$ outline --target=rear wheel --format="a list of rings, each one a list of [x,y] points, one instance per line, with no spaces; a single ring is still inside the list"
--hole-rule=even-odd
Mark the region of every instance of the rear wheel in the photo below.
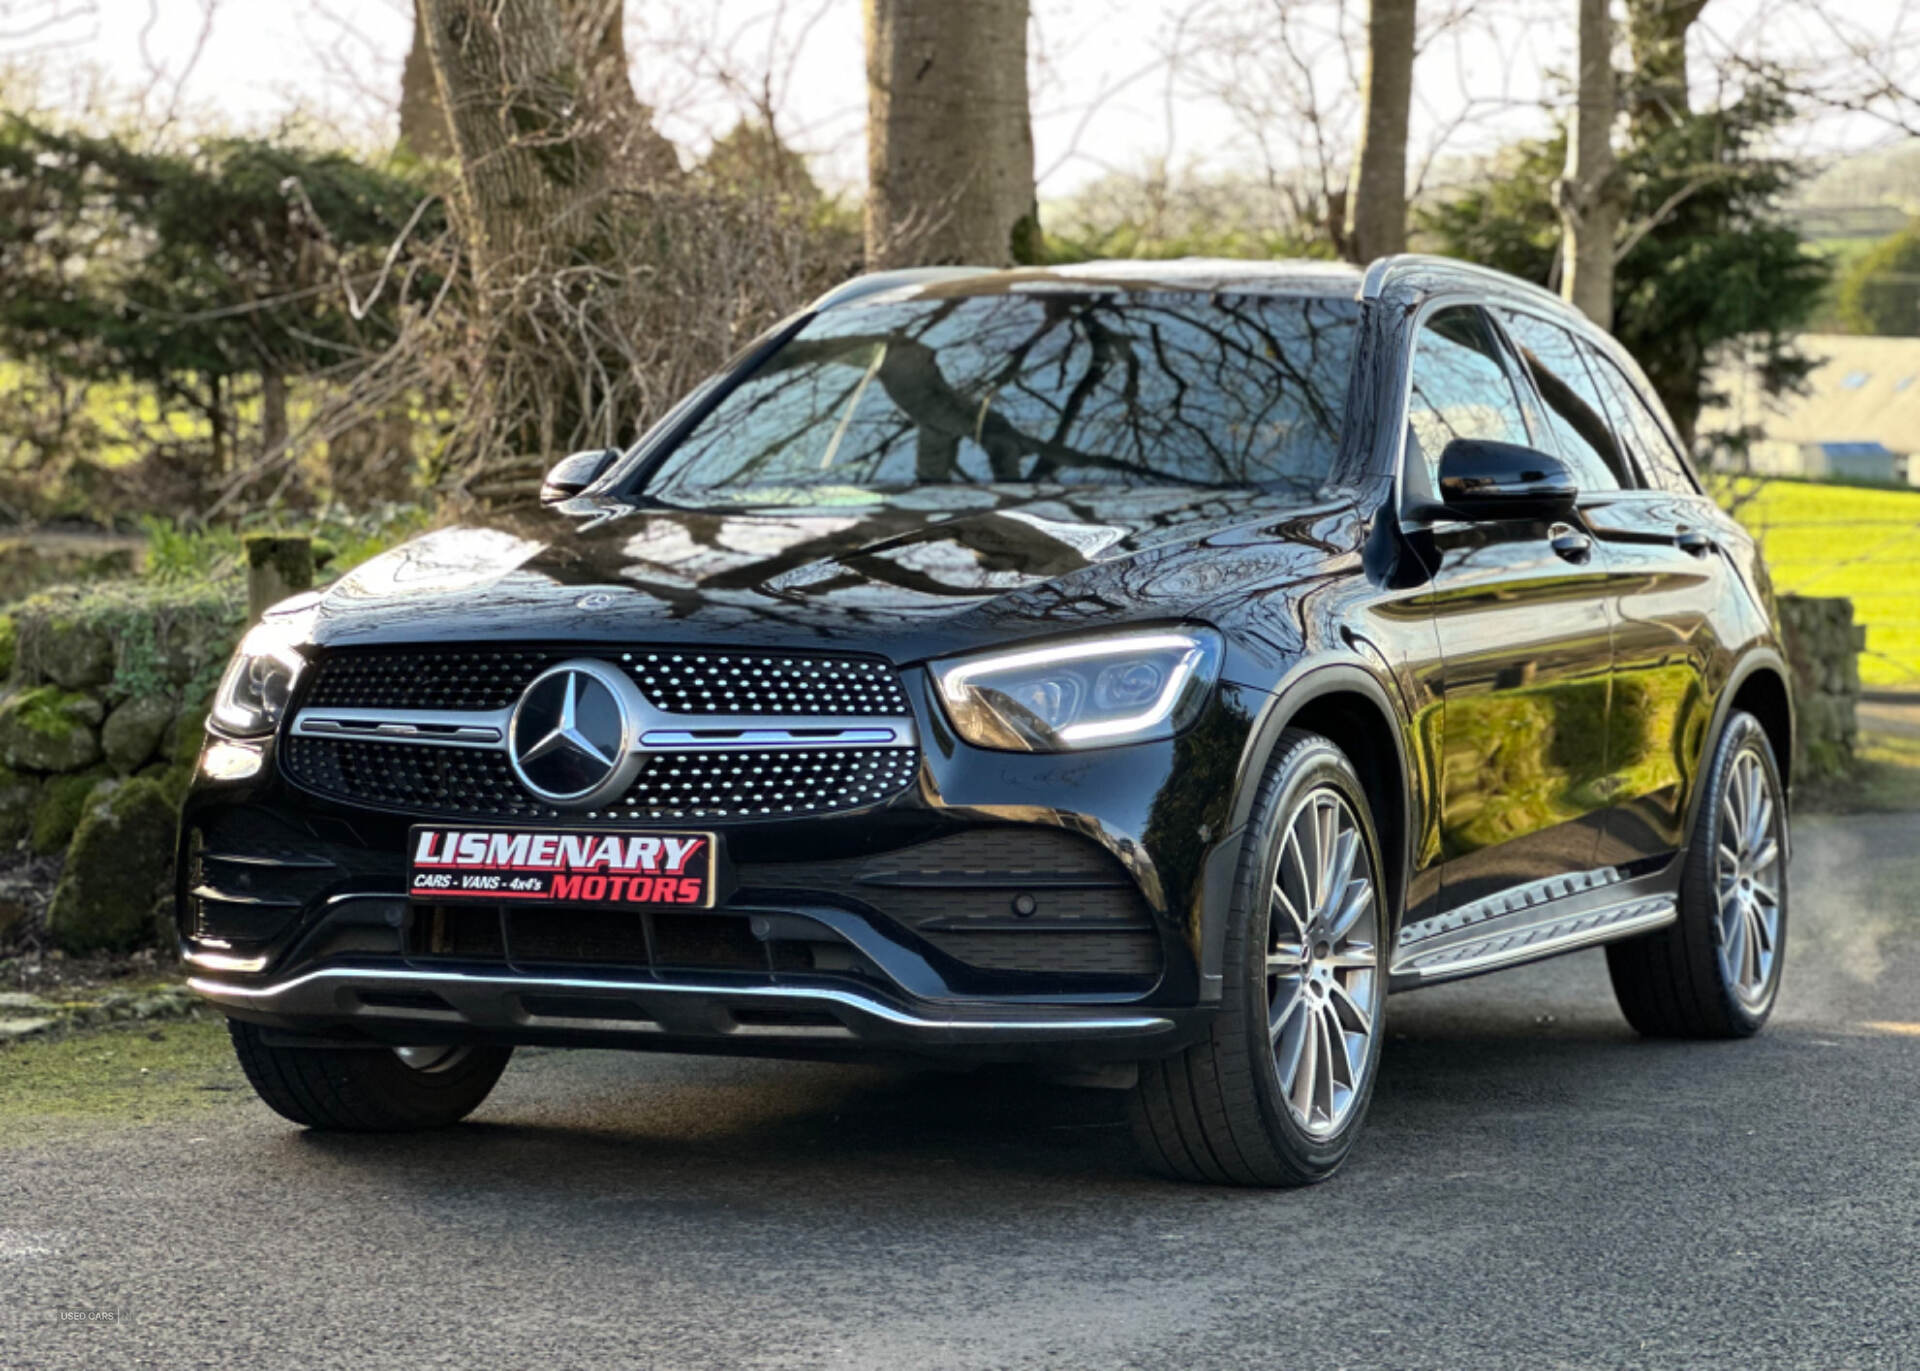
[[[1609,969],[1620,1008],[1635,1029],[1649,1036],[1709,1038],[1743,1037],[1756,1033],[1768,1018],[1777,995],[1784,959],[1788,900],[1785,799],[1770,741],[1756,718],[1738,710],[1730,715],[1715,753],[1704,797],[1683,865],[1677,922],[1653,933],[1607,947]]]
[[[1179,1179],[1248,1185],[1297,1186],[1324,1180],[1342,1163],[1358,1135],[1372,1091],[1379,1053],[1386,980],[1383,958],[1389,922],[1377,839],[1363,788],[1347,758],[1325,737],[1290,729],[1260,786],[1226,930],[1223,1000],[1207,1041],[1165,1060],[1143,1063],[1131,1106],[1136,1136],[1150,1167]]]
[[[459,1121],[482,1103],[504,1071],[513,1050],[508,1047],[457,1045],[357,1049],[286,1045],[285,1038],[270,1043],[259,1026],[229,1019],[229,1032],[242,1068],[261,1100],[295,1124],[323,1131],[402,1132],[443,1127]]]

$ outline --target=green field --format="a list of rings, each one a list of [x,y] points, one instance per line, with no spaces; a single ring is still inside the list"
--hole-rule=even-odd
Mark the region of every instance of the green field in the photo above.
[[[1868,625],[1867,650],[1859,663],[1864,684],[1920,690],[1920,489],[1912,492],[1773,480],[1737,510],[1742,521],[1760,537],[1779,592],[1849,598],[1854,602],[1856,620]]]

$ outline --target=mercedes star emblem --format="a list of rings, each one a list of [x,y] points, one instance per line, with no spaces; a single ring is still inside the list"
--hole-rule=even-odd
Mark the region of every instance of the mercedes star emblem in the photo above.
[[[583,659],[561,663],[545,671],[529,685],[512,713],[508,731],[508,755],[515,774],[532,796],[562,809],[591,809],[625,792],[644,760],[637,747],[637,723],[646,705],[632,678],[607,663]]]

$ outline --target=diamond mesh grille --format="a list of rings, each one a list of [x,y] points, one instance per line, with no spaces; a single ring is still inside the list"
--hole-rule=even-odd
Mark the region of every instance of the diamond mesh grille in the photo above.
[[[510,707],[542,669],[571,658],[596,656],[625,668],[654,707],[673,714],[734,713],[774,717],[813,716],[904,716],[911,711],[895,671],[884,662],[861,658],[784,653],[655,649],[618,651],[581,649],[465,649],[444,651],[345,648],[324,655],[317,664],[303,705],[323,707],[494,710]]]

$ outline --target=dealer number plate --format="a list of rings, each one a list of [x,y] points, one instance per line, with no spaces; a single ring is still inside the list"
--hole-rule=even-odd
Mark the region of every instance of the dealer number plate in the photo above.
[[[445,827],[421,825],[410,830],[409,891],[413,899],[433,902],[506,900],[594,907],[711,907],[715,902],[718,839],[712,832],[611,833],[603,831]]]

